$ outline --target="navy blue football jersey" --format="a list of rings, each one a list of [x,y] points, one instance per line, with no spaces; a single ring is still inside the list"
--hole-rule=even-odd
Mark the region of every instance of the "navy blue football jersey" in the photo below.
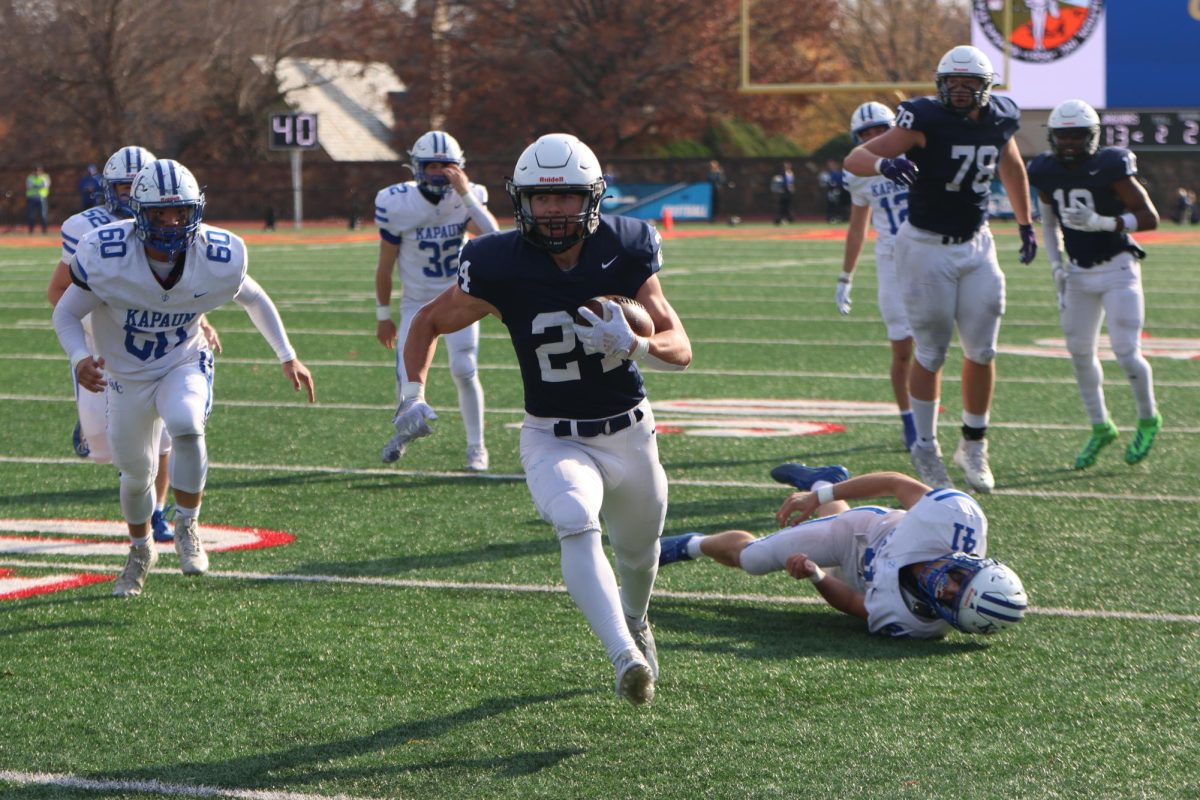
[[[905,155],[919,167],[918,179],[909,192],[908,217],[914,226],[930,231],[960,237],[970,237],[985,224],[992,182],[996,175],[1001,151],[1019,127],[1020,111],[1013,100],[994,95],[980,113],[978,120],[972,120],[948,109],[933,97],[916,98],[901,103],[897,110],[897,126],[925,133],[926,145]]]
[[[523,377],[526,411],[534,416],[576,419],[602,419],[631,409],[645,397],[643,379],[634,361],[601,354],[585,354],[573,331],[575,310],[593,297],[610,294],[632,297],[661,266],[661,237],[648,223],[632,218],[602,215],[597,231],[584,242],[577,265],[566,272],[558,267],[547,252],[527,242],[518,231],[491,234],[468,241],[460,254],[458,283],[463,292],[495,305],[509,333]]]
[[[1087,160],[1069,169],[1050,152],[1040,154],[1030,161],[1027,169],[1031,185],[1050,198],[1053,209],[1061,222],[1064,207],[1082,204],[1105,216],[1117,216],[1128,211],[1113,185],[1120,180],[1137,175],[1136,156],[1125,148],[1107,147],[1099,150]],[[1127,251],[1135,253],[1140,258],[1145,256],[1128,232],[1080,231],[1061,225],[1065,249],[1071,260],[1080,266],[1089,267],[1107,261],[1120,252]]]

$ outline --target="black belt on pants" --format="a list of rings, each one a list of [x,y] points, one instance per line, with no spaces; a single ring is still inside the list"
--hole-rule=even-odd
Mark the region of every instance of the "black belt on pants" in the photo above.
[[[602,420],[579,421],[571,420],[558,420],[553,427],[553,432],[556,437],[576,436],[581,437],[591,437],[612,434],[625,429],[644,418],[644,413],[640,408],[636,408],[631,411]]]
[[[961,236],[943,235],[941,240],[943,245],[952,244],[961,244],[970,241],[974,238],[974,234],[966,236]]]

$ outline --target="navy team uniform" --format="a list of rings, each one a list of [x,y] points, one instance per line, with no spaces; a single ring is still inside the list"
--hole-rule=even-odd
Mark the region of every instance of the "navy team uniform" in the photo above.
[[[601,574],[607,563],[600,549],[601,518],[613,549],[621,606],[627,620],[643,620],[658,565],[659,543],[667,507],[667,479],[659,462],[653,416],[638,368],[632,360],[601,354],[586,354],[573,329],[573,314],[590,298],[604,294],[634,295],[661,267],[660,236],[641,220],[601,215],[598,229],[584,241],[576,266],[564,272],[547,252],[526,241],[519,230],[491,234],[468,241],[460,256],[459,288],[466,293],[491,303],[500,313],[520,362],[527,413],[521,431],[520,454],[531,496],[541,516],[553,526],[563,549],[562,567],[565,582],[614,664],[620,664],[630,646],[625,621],[610,618],[610,607],[600,597],[576,598],[576,591],[598,591],[611,580]],[[583,559],[577,547],[585,544],[595,552]]]
[[[1111,348],[1131,385],[1140,421],[1157,417],[1152,368],[1141,352],[1141,337],[1145,319],[1144,297],[1139,260],[1146,255],[1127,231],[1078,231],[1060,223],[1067,257],[1066,282],[1060,320],[1083,403],[1093,426],[1107,424],[1109,419],[1103,392],[1102,371],[1097,351],[1101,324],[1106,317]],[[1030,183],[1049,201],[1059,221],[1065,208],[1082,203],[1104,216],[1119,216],[1128,210],[1112,185],[1137,174],[1136,156],[1124,148],[1106,147],[1069,170],[1050,151],[1034,158],[1027,167]]]
[[[918,363],[933,373],[943,365],[956,323],[966,359],[985,365],[994,359],[1000,321],[1004,308],[1004,280],[987,220],[987,208],[1002,149],[1018,128],[1020,113],[1012,99],[993,96],[975,121],[949,110],[931,96],[900,103],[896,125],[923,132],[927,144],[906,154],[919,168],[918,178],[910,190],[908,219],[898,232],[895,252],[897,270],[904,287],[905,306],[913,332]]]
[[[600,225],[581,251],[579,263],[569,271],[563,272],[545,251],[527,242],[517,230],[473,239],[461,251],[459,285],[463,292],[491,303],[499,311],[516,351],[524,383],[526,411],[533,416],[595,420],[630,411],[645,398],[642,377],[634,361],[584,354],[572,328],[574,311],[588,300],[604,293],[634,297],[644,282],[660,268],[659,238],[653,228],[640,220],[602,215]]]

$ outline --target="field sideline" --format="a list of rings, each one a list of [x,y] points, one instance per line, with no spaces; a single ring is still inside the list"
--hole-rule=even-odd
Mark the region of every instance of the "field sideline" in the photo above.
[[[1200,291],[1194,281],[1200,233],[1173,226],[1136,237],[1146,246],[1147,349],[1166,426],[1148,461],[1130,468],[1120,457],[1134,423],[1131,394],[1114,360],[1105,360],[1107,405],[1123,435],[1090,471],[1068,468],[1088,429],[1061,340],[1048,264],[1019,265],[1015,225],[994,227],[1009,287],[990,445],[998,491],[980,500],[990,519],[990,551],[1022,575],[1035,609],[1016,630],[986,640],[955,634],[940,642],[883,641],[822,603],[809,585],[777,574],[754,579],[708,562],[665,567],[651,609],[664,674],[654,704],[637,710],[613,698],[611,666],[561,586],[556,543],[526,494],[516,446],[522,405],[519,375],[502,325],[485,320],[480,354],[492,472],[463,473],[463,431],[442,352],[427,389],[439,416],[436,436],[416,443],[393,468],[377,462],[394,404],[390,354],[373,339],[374,234],[321,226],[269,234],[247,226],[251,272],[274,297],[300,356],[314,371],[319,404],[308,407],[286,385],[266,345],[236,304],[211,315],[223,338],[208,436],[211,470],[200,523],[240,544],[214,552],[211,575],[185,580],[168,550],[138,600],[111,599],[119,515],[114,471],[76,459],[68,448],[75,407],[43,292],[56,258],[56,237],[0,236],[0,410],[0,599],[0,638],[0,798],[228,797],[285,800],[396,798],[996,798],[1200,798],[1200,496],[1195,480],[1200,432]],[[843,248],[838,226],[677,226],[664,246],[663,286],[694,339],[695,363],[686,373],[647,373],[672,495],[665,533],[743,528],[767,534],[783,492],[766,474],[778,462],[843,463],[853,472],[909,468],[889,398],[887,345],[876,307],[870,247],[861,261],[851,316],[840,319],[832,301]],[[949,453],[960,412],[957,347],[947,361],[941,436]],[[21,596],[21,589],[84,575],[89,583]]]

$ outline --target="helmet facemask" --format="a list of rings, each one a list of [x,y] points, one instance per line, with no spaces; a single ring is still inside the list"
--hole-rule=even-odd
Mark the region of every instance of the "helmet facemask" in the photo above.
[[[513,203],[515,221],[520,228],[524,237],[533,244],[552,253],[562,253],[594,233],[598,229],[600,218],[600,204],[607,187],[602,178],[589,186],[517,186],[511,179],[506,182],[506,188]],[[579,213],[564,216],[538,217],[532,207],[532,197],[536,194],[572,194],[584,196],[583,205]]]
[[[109,157],[103,169],[100,178],[105,205],[112,214],[125,218],[133,218],[135,214],[130,202],[132,191],[132,183],[139,171],[147,164],[155,160],[154,154],[144,148],[137,146],[125,146]]]
[[[134,213],[136,233],[148,247],[164,252],[171,260],[189,247],[194,240],[203,218],[206,199],[189,170],[177,162],[165,159],[153,162],[142,169],[135,178],[130,203]],[[156,220],[156,209],[184,209],[178,224],[160,225]]]
[[[985,107],[990,100],[991,76],[958,73],[939,74],[936,79],[937,92],[939,100],[944,107],[958,114],[966,116],[976,109]],[[956,92],[961,96],[963,88],[955,89],[949,86],[949,78],[960,75],[981,80],[979,88],[970,90],[971,102],[966,106],[954,104],[953,98]]]
[[[1017,623],[1022,618],[1027,607],[1027,600],[1023,586],[1014,572],[996,560],[955,551],[931,561],[930,565],[919,572],[917,578],[918,587],[923,597],[939,617],[958,630],[968,633],[992,633]]]
[[[1049,128],[1048,138],[1052,152],[1059,161],[1066,165],[1072,165],[1086,160],[1097,152],[1099,143],[1099,127],[1089,127],[1087,128]]]
[[[431,164],[455,165],[461,168],[465,165],[465,158],[461,147],[454,137],[442,131],[429,131],[418,138],[412,149],[408,151],[411,159],[409,166],[421,190],[433,196],[444,196],[452,190],[449,180],[444,174],[432,175],[427,172],[426,167]]]

